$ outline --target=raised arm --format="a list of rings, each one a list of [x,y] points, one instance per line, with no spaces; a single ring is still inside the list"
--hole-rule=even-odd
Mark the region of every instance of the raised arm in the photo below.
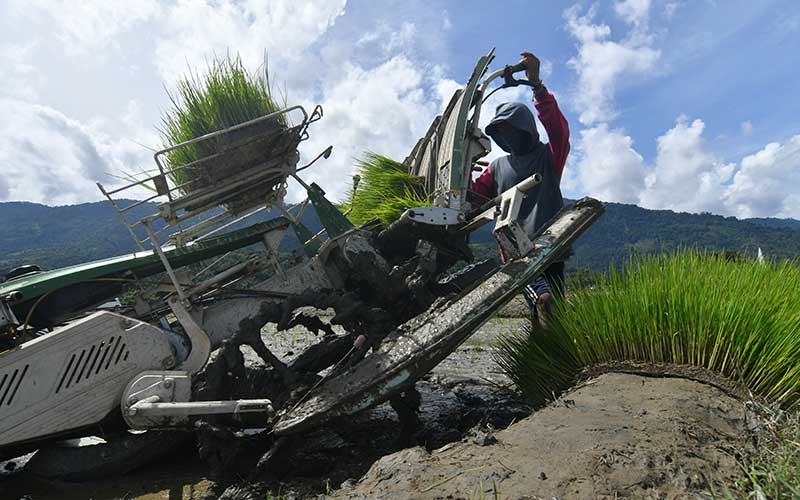
[[[549,140],[548,146],[550,148],[553,166],[559,175],[562,173],[570,150],[568,122],[560,110],[554,96],[542,85],[537,90],[535,95],[534,104],[538,112],[538,117],[547,133]]]
[[[535,95],[534,104],[538,112],[538,116],[548,135],[552,161],[554,167],[559,176],[562,172],[570,149],[569,138],[569,129],[567,121],[560,110],[554,96],[543,85],[540,78],[540,60],[530,52],[521,52],[528,79],[533,85]]]

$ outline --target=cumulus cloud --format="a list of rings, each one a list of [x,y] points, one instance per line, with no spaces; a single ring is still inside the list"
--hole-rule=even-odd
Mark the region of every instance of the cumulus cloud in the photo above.
[[[86,127],[51,108],[11,99],[0,99],[0,116],[15,116],[14,121],[8,120],[0,121],[0,167],[6,184],[0,190],[1,201],[20,200],[31,200],[53,205],[76,203],[100,198],[100,193],[92,180],[109,180],[106,174],[114,164],[114,160],[103,154],[104,145],[100,145]]]
[[[401,160],[405,158],[417,140],[426,130],[432,120],[441,110],[441,96],[437,93],[427,93],[421,89],[436,82],[425,82],[427,72],[403,55],[399,55],[372,69],[366,69],[352,64],[343,69],[341,78],[326,90],[323,104],[325,118],[313,126],[310,140],[302,145],[307,157],[313,157],[329,144],[334,144],[334,156],[313,169],[308,170],[305,176],[312,180],[317,180],[333,198],[340,198],[351,184],[350,176],[355,159],[361,157],[364,151],[372,151]]]
[[[572,101],[579,114],[580,123],[588,126],[601,122],[611,121],[617,114],[614,108],[614,95],[621,78],[644,75],[651,71],[660,56],[660,51],[651,46],[652,39],[635,26],[626,39],[618,41],[611,39],[611,28],[605,24],[595,24],[596,6],[592,6],[585,14],[581,15],[581,8],[577,5],[565,10],[564,17],[567,23],[567,30],[577,43],[577,54],[569,60],[568,64],[577,73],[577,82]],[[649,2],[635,1],[617,2],[616,7],[619,14],[634,25],[641,26],[646,19]]]
[[[435,89],[448,83],[441,78],[442,68],[402,55],[409,44],[415,43],[416,25],[406,20],[396,26],[385,24],[387,32],[380,48],[384,61],[373,67],[352,61],[353,40],[315,45],[344,12],[345,0],[296,3],[282,0],[219,1],[180,0],[171,4],[157,4],[157,14],[150,4],[143,4],[136,13],[125,14],[128,7],[113,12],[92,2],[81,3],[71,13],[67,4],[56,4],[46,13],[40,4],[18,4],[14,14],[21,19],[40,14],[52,22],[52,35],[70,45],[70,50],[90,50],[117,38],[145,18],[152,31],[153,65],[168,86],[189,67],[201,67],[211,58],[235,49],[249,68],[257,69],[267,54],[273,82],[290,89],[289,102],[304,104],[308,109],[321,102],[326,116],[311,129],[311,140],[300,145],[303,160],[309,159],[330,143],[336,144],[334,157],[307,173],[320,182],[334,199],[344,195],[355,158],[367,149],[400,158],[407,154],[435,114],[441,111],[441,98]],[[0,189],[3,199],[25,199],[50,203],[67,203],[98,199],[94,179],[113,183],[106,173],[137,173],[151,165],[151,153],[142,144],[158,147],[158,136],[142,114],[140,101],[130,100],[120,115],[99,114],[81,123],[48,106],[21,103],[20,97],[36,98],[34,93],[24,95],[4,91],[6,115],[19,115],[24,118],[15,124],[18,139],[4,139],[2,163],[14,173],[6,189]],[[22,65],[24,57],[14,55],[14,81],[7,72],[0,80],[0,88],[23,89],[30,86],[31,68]],[[19,51],[17,47],[2,47],[0,58],[4,62]],[[95,19],[106,16],[109,22],[100,27]]]
[[[651,0],[623,0],[621,1],[615,2],[614,7],[615,13],[626,22],[633,25],[641,25],[647,22],[649,15],[651,4]]]
[[[725,184],[731,177],[735,169],[735,164],[724,162],[708,151],[702,135],[705,128],[703,120],[696,119],[690,123],[686,118],[680,117],[675,126],[657,139],[657,154],[655,165],[646,178],[646,188],[640,198],[642,206],[650,208],[667,208],[682,211],[698,212],[705,211],[724,213],[725,209],[722,199]]]
[[[588,194],[608,201],[634,203],[647,208],[694,212],[709,212],[740,217],[800,217],[800,135],[796,135],[783,143],[770,143],[760,150],[737,161],[726,161],[710,151],[704,138],[705,124],[700,118],[691,121],[681,116],[674,126],[656,139],[657,151],[655,159],[647,163],[634,147],[632,139],[621,130],[611,129],[605,124],[582,130],[574,151],[574,159],[568,164],[564,180],[566,189]]]
[[[268,55],[270,69],[290,84],[298,84],[309,79],[310,68],[315,67],[316,59],[308,59],[307,49],[344,14],[346,0],[323,0],[300,2],[289,0],[253,0],[242,2],[226,0],[216,2],[206,1],[178,0],[159,23],[156,52],[156,65],[165,81],[172,82],[190,67],[202,67],[214,54],[221,55],[230,50],[238,52],[248,66],[258,66]]]
[[[366,33],[357,41],[357,45],[362,47],[370,44],[377,43],[386,54],[404,50],[412,43],[417,34],[417,28],[415,24],[410,22],[404,21],[399,28],[390,26],[388,23],[383,22],[375,29]]]
[[[735,215],[743,217],[756,217],[771,216],[800,218],[800,135],[795,135],[784,143],[770,143],[759,151],[742,159],[740,168],[736,173],[731,184],[725,191],[725,201],[729,208]]]
[[[41,73],[30,63],[32,44],[25,45],[14,43],[0,43],[0,81],[0,97],[15,98],[27,100],[35,100],[38,96],[38,91],[42,78]]]
[[[577,169],[577,180],[584,189],[599,199],[627,203],[638,203],[640,194],[644,186],[645,171],[643,158],[633,147],[633,140],[621,130],[611,130],[606,123],[594,127],[582,130],[574,154],[578,158],[573,167]],[[574,165],[568,165],[568,170]]]

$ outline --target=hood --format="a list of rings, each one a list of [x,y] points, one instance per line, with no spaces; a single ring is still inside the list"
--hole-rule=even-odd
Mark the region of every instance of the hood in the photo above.
[[[521,103],[513,102],[500,104],[497,108],[495,116],[484,130],[494,141],[500,147],[509,154],[525,154],[531,152],[540,142],[533,114],[527,106]],[[501,126],[507,123],[510,127]]]

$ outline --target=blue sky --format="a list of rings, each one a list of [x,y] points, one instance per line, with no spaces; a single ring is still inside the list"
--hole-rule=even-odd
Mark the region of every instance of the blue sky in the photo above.
[[[29,200],[54,205],[100,199],[94,180],[114,184],[113,174],[139,171],[152,165],[150,149],[160,145],[156,127],[177,76],[227,50],[239,52],[248,66],[256,68],[267,53],[273,80],[286,90],[291,103],[322,104],[327,114],[300,152],[307,158],[334,143],[334,156],[310,175],[337,198],[350,183],[353,159],[367,149],[403,158],[457,86],[465,81],[478,57],[496,46],[496,66],[517,61],[521,50],[531,50],[544,61],[544,81],[557,97],[571,127],[573,147],[562,184],[566,196],[586,195],[649,207],[740,216],[800,217],[800,100],[797,95],[800,58],[800,3],[794,1],[626,0],[598,2],[462,1],[142,0],[135,2],[0,0],[0,169],[0,201]],[[529,99],[528,92],[498,94],[501,99]]]

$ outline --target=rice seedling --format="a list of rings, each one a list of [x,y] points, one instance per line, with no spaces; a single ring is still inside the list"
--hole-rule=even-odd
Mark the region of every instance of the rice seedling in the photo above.
[[[275,112],[281,108],[274,98],[271,90],[266,62],[263,66],[263,72],[251,73],[244,67],[239,56],[229,56],[212,60],[203,75],[191,70],[186,76],[178,81],[176,93],[170,95],[171,107],[162,115],[161,135],[165,148]],[[222,145],[215,140],[201,142],[176,149],[166,155],[171,166],[170,179],[175,186],[182,186],[184,192],[214,183],[214,174],[208,170],[224,168],[224,163],[204,164],[175,169],[181,166],[190,165],[217,152]],[[264,124],[268,130],[287,129],[286,118],[282,115]]]
[[[629,361],[690,365],[704,368],[742,384],[754,393],[787,409],[800,408],[800,268],[793,262],[759,264],[754,261],[732,261],[695,250],[670,255],[646,257],[632,260],[619,272],[613,270],[592,289],[579,290],[558,304],[556,317],[545,335],[527,330],[500,340],[496,357],[501,367],[529,399],[539,404],[574,383],[580,369],[606,362]]]
[[[430,197],[425,190],[423,178],[410,175],[406,166],[387,157],[373,153],[366,153],[364,157],[357,162],[356,167],[357,174],[360,178],[357,186],[350,190],[344,209],[349,210],[348,217],[354,224],[358,225],[377,218],[386,225],[400,217],[406,209],[430,205]]]

